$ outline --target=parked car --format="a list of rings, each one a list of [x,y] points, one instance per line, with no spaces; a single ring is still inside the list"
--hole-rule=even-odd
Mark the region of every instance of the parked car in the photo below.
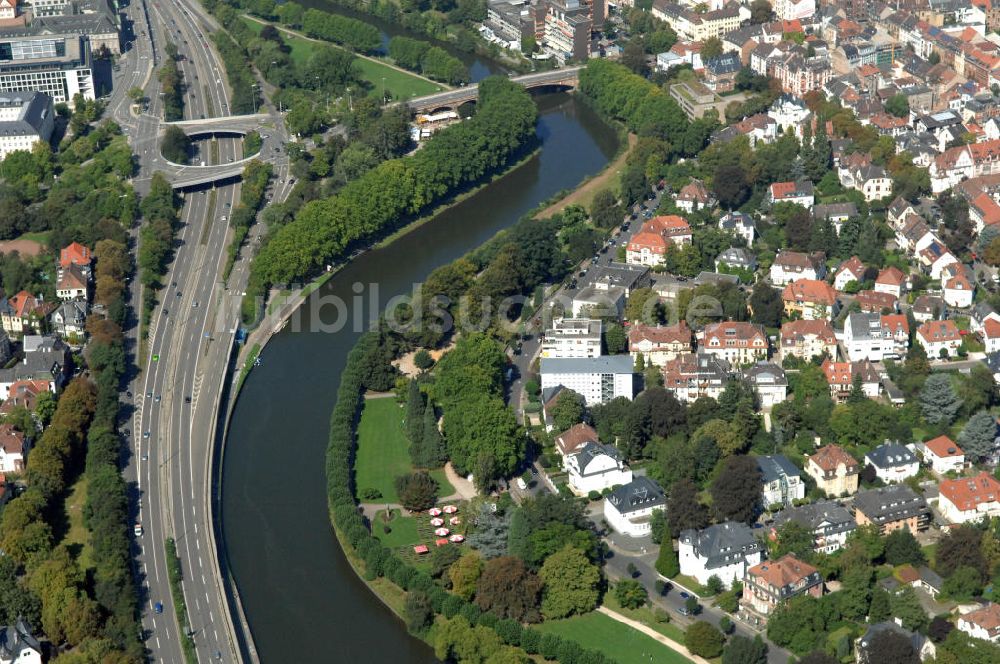
[[[143,534],[143,528],[141,524],[137,522],[134,526],[134,535],[137,537],[141,537]]]

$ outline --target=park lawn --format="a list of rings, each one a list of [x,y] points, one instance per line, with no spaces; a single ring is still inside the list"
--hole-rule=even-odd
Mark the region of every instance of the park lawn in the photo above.
[[[367,399],[358,428],[358,448],[355,468],[358,496],[364,501],[363,491],[368,488],[375,488],[381,492],[382,498],[370,502],[387,503],[399,503],[394,484],[395,477],[414,471],[408,452],[409,443],[403,429],[404,409],[399,406],[393,397],[385,398]],[[440,485],[439,497],[451,496],[455,491],[446,478],[443,470],[439,469],[429,473]]]
[[[21,235],[15,239],[20,240],[27,240],[36,242],[46,246],[52,234],[52,231],[39,231],[37,232],[28,232]]]
[[[401,100],[430,94],[444,90],[444,87],[408,74],[373,60],[357,57],[355,63],[360,73],[360,78],[370,84],[369,95],[380,96],[384,76],[386,90],[390,92],[394,100]],[[282,38],[290,49],[290,57],[296,65],[304,65],[318,43],[282,31]],[[245,16],[241,18],[258,36],[264,25]],[[330,44],[334,49],[338,46]]]
[[[417,518],[401,516],[398,510],[392,510],[393,518],[388,524],[391,532],[386,534],[383,529],[384,521],[384,511],[378,513],[372,525],[372,533],[386,546],[393,549],[403,547],[411,547],[421,542],[421,536],[418,530]]]
[[[78,553],[78,563],[81,569],[85,571],[94,568],[89,532],[84,524],[83,515],[83,508],[86,500],[88,484],[85,473],[70,488],[64,503],[64,507],[68,524],[68,530],[62,542]]]
[[[684,630],[669,622],[660,622],[656,620],[653,609],[649,605],[636,609],[630,609],[621,606],[611,591],[604,596],[603,605],[608,608],[629,618],[640,622],[680,645],[684,645]]]
[[[621,664],[649,664],[650,661],[667,664],[688,664],[691,660],[642,633],[601,613],[591,613],[562,620],[546,621],[537,626],[540,631],[554,634],[576,642],[582,647],[600,651]]]

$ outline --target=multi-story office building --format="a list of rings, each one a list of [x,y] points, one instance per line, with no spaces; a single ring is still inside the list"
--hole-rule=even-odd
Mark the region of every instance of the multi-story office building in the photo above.
[[[56,103],[71,101],[76,94],[81,94],[87,99],[95,99],[89,39],[83,35],[66,36],[9,37],[0,29],[0,93],[36,90],[45,93]]]
[[[581,4],[580,0],[549,0],[544,22],[544,44],[547,50],[553,54],[562,64],[571,59],[585,61],[589,56],[590,33],[593,22],[587,5]]]

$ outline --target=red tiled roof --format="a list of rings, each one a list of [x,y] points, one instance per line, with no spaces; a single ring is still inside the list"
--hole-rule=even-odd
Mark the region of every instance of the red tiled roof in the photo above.
[[[556,446],[563,455],[572,454],[580,447],[587,442],[599,442],[598,434],[592,426],[584,423],[580,423],[563,432],[556,437],[555,442]]]
[[[756,578],[761,585],[768,585],[778,589],[799,584],[818,572],[817,568],[796,558],[791,554],[787,554],[776,560],[768,560],[751,567],[748,571],[748,575]]]
[[[0,446],[6,454],[23,454],[25,438],[23,433],[16,430],[10,423],[0,423]]]
[[[887,329],[894,333],[909,335],[908,321],[906,316],[902,314],[887,314],[881,316],[880,321],[882,329]]]
[[[917,330],[917,334],[924,339],[929,342],[957,341],[961,338],[959,330],[953,320],[938,320],[923,323]]]
[[[681,343],[691,345],[693,338],[693,332],[685,321],[681,321],[675,325],[668,326],[636,324],[630,327],[628,334],[630,345],[646,340],[656,343]]]
[[[865,267],[861,260],[856,256],[852,256],[852,257],[842,262],[836,271],[838,275],[845,270],[860,279],[865,274]]]
[[[849,470],[853,468],[856,469],[858,462],[840,446],[831,444],[820,448],[814,455],[807,457],[807,460],[812,462],[823,470],[830,472],[835,471],[841,463]]]
[[[780,332],[783,346],[787,343],[794,343],[795,338],[803,338],[809,336],[815,336],[821,338],[825,343],[832,344],[836,343],[835,332],[829,320],[795,320],[782,325]]]
[[[786,285],[782,295],[784,302],[806,302],[831,306],[835,304],[837,297],[837,291],[824,281],[809,279],[799,279]]]
[[[897,286],[904,284],[905,276],[903,272],[894,266],[891,266],[880,271],[876,279],[876,283]]]
[[[945,435],[942,435],[924,443],[926,449],[939,458],[944,458],[960,456],[964,455],[964,453],[951,438]]]
[[[89,248],[77,242],[73,242],[61,250],[60,255],[60,266],[65,268],[72,264],[84,266],[89,265],[91,261],[91,252]]]
[[[1000,338],[1000,322],[993,318],[988,318],[983,325],[983,337],[991,339]]]
[[[991,638],[1000,634],[1000,604],[992,603],[988,605],[960,616],[960,619],[978,626],[986,630]]]
[[[982,471],[977,475],[970,478],[961,478],[953,480],[943,480],[939,486],[940,495],[945,497],[961,511],[974,510],[980,503],[995,502],[1000,501],[1000,482],[984,471]]]

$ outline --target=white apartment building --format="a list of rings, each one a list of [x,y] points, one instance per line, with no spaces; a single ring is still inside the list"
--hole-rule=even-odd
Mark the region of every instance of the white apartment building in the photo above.
[[[712,576],[718,577],[726,588],[731,588],[733,581],[742,581],[748,568],[761,563],[764,547],[754,536],[752,531],[746,524],[735,522],[727,522],[710,526],[700,531],[689,529],[681,532],[679,538],[679,560],[681,574],[693,577],[704,586]]]
[[[602,356],[594,358],[541,358],[540,363],[541,387],[543,391],[561,386],[583,396],[587,405],[603,404],[617,397],[624,397],[630,400],[635,397],[634,363],[630,355],[622,355]]]
[[[550,329],[546,330],[541,346],[541,358],[590,358],[602,356],[601,338],[602,322],[596,319],[576,318],[564,318],[554,320]]]
[[[611,492],[606,498],[604,504],[604,516],[610,527],[617,532],[632,537],[638,537],[649,535],[651,531],[651,518],[653,511],[665,509],[666,495],[662,488],[654,481],[645,476],[638,476],[628,483]],[[670,546],[668,541],[665,545]]]
[[[40,91],[0,93],[0,161],[14,151],[30,151],[36,143],[49,141],[54,127],[54,111],[52,98]]]
[[[587,442],[574,454],[568,456],[565,460],[568,476],[568,485],[579,495],[586,495],[593,491],[601,492],[605,489],[627,484],[633,480],[633,474],[616,448],[601,443]]]

